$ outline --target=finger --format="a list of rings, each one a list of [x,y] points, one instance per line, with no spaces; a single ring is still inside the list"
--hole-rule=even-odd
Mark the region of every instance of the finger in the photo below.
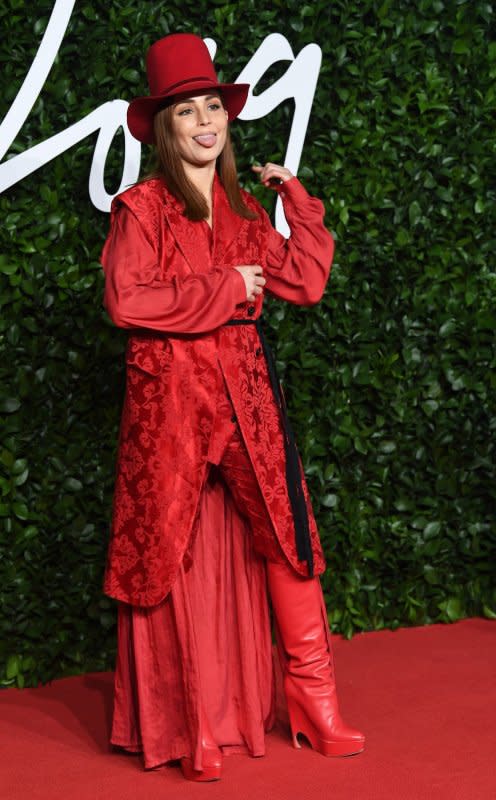
[[[266,177],[269,181],[276,180],[282,181],[290,179],[292,176],[288,169],[282,168],[274,168],[267,171]]]
[[[277,179],[283,181],[291,179],[293,176],[291,172],[287,168],[280,165],[272,164],[267,164],[262,177],[264,181],[273,179]]]
[[[266,162],[263,166],[257,165],[252,165],[252,169],[259,174],[262,182],[266,181],[266,175],[267,171],[270,167],[277,166],[270,162]]]
[[[266,173],[265,177],[261,178],[261,181],[265,187],[269,188],[273,188],[280,185],[283,181],[280,175],[271,170]]]

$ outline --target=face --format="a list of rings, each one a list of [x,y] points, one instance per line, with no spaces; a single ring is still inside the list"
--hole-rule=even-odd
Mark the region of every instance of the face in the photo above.
[[[181,159],[187,164],[197,166],[203,166],[217,159],[224,146],[226,139],[228,120],[228,113],[223,105],[219,94],[202,94],[180,99],[172,106],[172,125]]]

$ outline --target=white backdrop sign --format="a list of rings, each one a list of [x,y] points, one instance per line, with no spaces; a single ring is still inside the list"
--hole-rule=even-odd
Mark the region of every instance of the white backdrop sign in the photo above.
[[[42,142],[0,163],[0,192],[10,187],[95,132],[99,131],[94,151],[89,176],[89,195],[94,206],[102,211],[109,211],[112,198],[138,179],[141,156],[141,144],[130,134],[126,123],[127,101],[119,99],[106,102],[80,120]],[[240,116],[239,120],[255,120],[266,116],[283,101],[289,98],[294,99],[295,109],[283,163],[296,175],[300,161],[321,63],[321,48],[316,44],[308,44],[295,56],[287,39],[279,33],[273,33],[266,37],[238,77],[236,82],[249,83],[253,90],[261,78],[272,65],[281,61],[290,62],[286,72],[273,84],[257,96],[250,91],[247,102]],[[49,22],[39,48],[23,83],[0,127],[0,160],[2,160],[19,133],[42,89],[59,50],[73,11],[75,0],[56,0]],[[124,132],[124,157],[120,184],[114,194],[109,194],[104,187],[104,175],[106,159],[116,133],[120,127]],[[276,209],[276,227],[286,236],[289,232],[279,199]],[[216,43],[211,39],[205,39],[213,59],[216,52]]]

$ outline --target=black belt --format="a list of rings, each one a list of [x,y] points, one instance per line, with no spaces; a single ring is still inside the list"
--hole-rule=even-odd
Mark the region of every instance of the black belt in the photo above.
[[[286,483],[294,521],[296,549],[299,560],[307,562],[309,574],[312,578],[314,567],[307,508],[303,488],[299,458],[293,431],[288,417],[285,401],[277,375],[274,357],[263,330],[261,319],[232,319],[224,324],[230,326],[254,324],[257,330],[268,369],[268,373],[274,397],[280,412],[283,431],[286,460]]]

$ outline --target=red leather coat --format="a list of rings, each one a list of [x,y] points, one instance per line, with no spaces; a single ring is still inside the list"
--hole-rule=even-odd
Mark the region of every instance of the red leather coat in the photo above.
[[[233,267],[244,264],[261,264],[267,281],[264,291],[295,304],[307,305],[319,302],[328,279],[333,253],[333,240],[323,223],[323,203],[309,195],[296,177],[282,184],[281,193],[291,234],[288,241],[273,228],[265,211],[251,194],[243,193],[246,204],[260,216],[254,222],[241,218],[232,211],[217,175],[214,182],[213,234],[205,222],[190,222],[182,213],[183,207],[157,178],[136,185],[113,199],[110,228],[101,256],[105,274],[105,308],[116,325],[130,330],[126,354],[126,390],[120,429],[112,525],[103,590],[109,596],[139,606],[154,606],[168,595],[182,561],[188,569],[201,488],[206,474],[207,453],[216,415],[217,399],[228,390],[268,511],[284,553],[299,574],[307,574],[307,564],[297,559],[294,535],[289,536],[285,494],[284,453],[277,408],[254,325],[222,327],[230,318],[256,319],[262,311],[263,295],[248,304],[243,277]],[[305,483],[315,574],[324,572],[325,563]]]

